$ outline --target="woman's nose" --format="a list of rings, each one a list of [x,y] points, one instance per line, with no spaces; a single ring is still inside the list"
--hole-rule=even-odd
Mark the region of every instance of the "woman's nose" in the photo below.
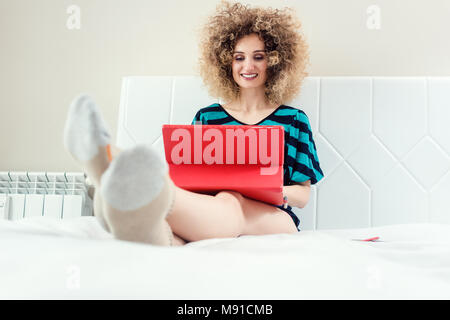
[[[255,65],[254,63],[255,62],[250,59],[246,59],[246,61],[244,63],[244,70],[247,71],[251,71],[253,70]]]

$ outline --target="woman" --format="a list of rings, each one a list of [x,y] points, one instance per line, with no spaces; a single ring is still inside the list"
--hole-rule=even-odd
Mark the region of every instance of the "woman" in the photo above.
[[[308,118],[302,111],[282,104],[296,95],[306,74],[305,70],[308,57],[306,43],[297,31],[301,24],[288,12],[274,9],[250,8],[237,3],[233,5],[224,2],[217,8],[217,14],[211,17],[202,31],[200,73],[213,96],[221,97],[227,104],[214,104],[199,110],[192,123],[222,124],[283,125],[285,129],[285,153],[283,194],[287,197],[288,207],[274,206],[244,197],[237,192],[223,191],[213,196],[191,192],[175,186],[154,150],[147,146],[140,146],[120,152],[116,149],[113,162],[109,163],[107,149],[110,142],[110,136],[94,103],[86,95],[75,99],[71,107],[65,131],[65,145],[74,158],[79,161],[99,192],[95,192],[94,203],[94,213],[108,230],[118,239],[164,245],[181,245],[187,242],[211,238],[232,237],[278,233],[294,233],[298,231],[299,219],[292,211],[291,206],[304,207],[309,200],[310,186],[324,177],[319,164]]]

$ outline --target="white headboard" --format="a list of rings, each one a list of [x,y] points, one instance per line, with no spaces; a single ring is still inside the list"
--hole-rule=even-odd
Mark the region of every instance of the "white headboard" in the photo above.
[[[306,112],[310,120],[319,158],[325,177],[312,188],[311,199],[305,208],[295,210],[301,221],[301,230],[345,228],[360,228],[402,223],[450,223],[450,78],[396,77],[310,77],[305,80],[299,97],[284,104],[299,108]],[[200,78],[192,76],[149,76],[145,77],[127,77],[123,78],[118,126],[117,146],[127,148],[139,143],[151,143],[163,153],[161,134],[161,124],[190,124],[197,110],[220,100],[209,96]]]

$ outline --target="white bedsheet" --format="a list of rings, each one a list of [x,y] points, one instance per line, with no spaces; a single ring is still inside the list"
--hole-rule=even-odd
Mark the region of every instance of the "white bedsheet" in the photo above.
[[[101,228],[94,217],[83,217],[78,219],[57,221],[44,218],[32,218],[20,221],[0,221],[0,298],[5,299],[233,299],[450,299],[450,225],[422,224],[399,225],[365,229],[317,231],[303,231],[294,235],[245,236],[235,239],[214,239],[195,242],[182,247],[160,247],[115,240]],[[378,235],[383,242],[361,242],[350,240],[367,238]]]

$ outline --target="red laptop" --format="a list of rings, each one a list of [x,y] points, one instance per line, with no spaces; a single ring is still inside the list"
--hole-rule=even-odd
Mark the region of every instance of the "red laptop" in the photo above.
[[[283,205],[283,199],[282,191],[283,183],[284,143],[284,126],[221,125],[163,125],[162,129],[166,160],[168,164],[170,176],[176,185],[184,189],[200,193],[215,194],[220,191],[227,190],[236,191],[247,197],[275,205]]]

